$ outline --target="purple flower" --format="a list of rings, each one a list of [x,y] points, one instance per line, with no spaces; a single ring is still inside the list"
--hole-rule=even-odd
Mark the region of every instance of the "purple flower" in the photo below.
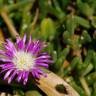
[[[6,43],[3,44],[4,48],[3,50],[0,50],[1,57],[0,60],[1,61],[5,63],[0,65],[0,66],[2,70],[0,73],[1,75],[4,71],[5,75],[4,76],[4,80],[7,79],[8,79],[8,83],[11,83],[14,78],[18,78],[17,79],[18,82],[23,81],[24,86],[27,83],[29,74],[31,74],[32,77],[40,79],[38,78],[40,78],[40,74],[44,75],[45,74],[41,68],[42,67],[48,68],[48,64],[53,62],[50,58],[50,57],[47,52],[45,52],[41,53],[41,51],[46,45],[42,42],[38,40],[36,41],[32,41],[32,39],[31,35],[29,41],[26,41],[26,35],[24,35],[23,39],[22,39],[18,37],[17,36],[16,43],[14,44],[8,39],[7,38]]]

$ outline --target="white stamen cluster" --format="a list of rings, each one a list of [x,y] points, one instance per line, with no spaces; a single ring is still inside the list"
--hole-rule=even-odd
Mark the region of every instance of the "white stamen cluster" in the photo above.
[[[18,51],[17,53],[16,51],[16,54],[13,59],[13,62],[18,69],[23,70],[28,70],[33,67],[34,67],[35,63],[35,59],[32,55],[31,53],[26,52],[22,51]]]

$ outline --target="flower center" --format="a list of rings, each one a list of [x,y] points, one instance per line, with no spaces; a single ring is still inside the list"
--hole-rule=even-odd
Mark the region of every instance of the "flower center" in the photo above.
[[[29,53],[23,51],[20,51],[16,52],[16,54],[14,58],[13,57],[13,62],[16,66],[18,69],[23,70],[28,70],[33,67],[34,67],[35,63],[35,58],[31,55],[33,54]]]

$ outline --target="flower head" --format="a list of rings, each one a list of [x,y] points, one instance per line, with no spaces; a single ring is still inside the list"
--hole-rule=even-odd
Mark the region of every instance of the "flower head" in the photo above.
[[[0,73],[1,74],[4,72],[5,73],[4,78],[4,80],[8,78],[8,83],[11,83],[14,78],[17,77],[17,80],[18,82],[23,81],[24,86],[27,83],[29,74],[33,75],[31,76],[35,78],[40,78],[40,74],[44,74],[43,70],[40,68],[43,67],[48,68],[48,64],[53,62],[52,61],[50,58],[50,57],[47,52],[43,52],[42,54],[41,50],[45,47],[45,44],[42,42],[38,40],[36,41],[32,41],[32,39],[31,35],[29,41],[26,41],[26,35],[24,35],[23,39],[19,38],[19,36],[16,40],[16,43],[12,43],[8,38],[6,41],[7,42],[3,44],[4,48],[3,50],[0,50],[0,53],[2,57],[1,56],[0,61],[4,62],[5,63],[0,65],[2,71]]]

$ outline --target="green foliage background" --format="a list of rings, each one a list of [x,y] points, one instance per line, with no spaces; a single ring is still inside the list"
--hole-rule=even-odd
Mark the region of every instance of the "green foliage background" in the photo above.
[[[12,21],[16,29],[20,35],[21,36],[23,36],[26,32],[29,38],[30,33],[34,39],[38,39],[38,38],[47,42],[48,46],[46,50],[51,54],[54,61],[54,65],[50,65],[50,70],[54,72],[65,80],[76,89],[80,96],[96,96],[96,0],[0,0],[0,12],[5,8],[8,12],[8,16]],[[25,96],[46,96],[36,87],[29,86],[26,88],[24,88],[20,86],[16,85],[12,85],[11,88],[14,94],[18,94],[18,96],[23,96],[21,95],[28,94]],[[6,38],[11,38],[10,32],[7,27],[2,17],[0,17],[0,27],[3,31],[5,35]]]

